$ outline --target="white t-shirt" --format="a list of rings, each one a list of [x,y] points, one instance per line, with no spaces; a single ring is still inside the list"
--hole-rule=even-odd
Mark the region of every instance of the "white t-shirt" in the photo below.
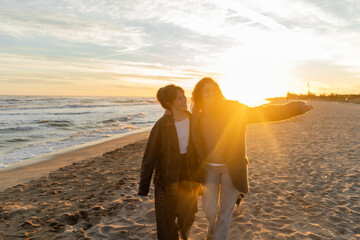
[[[175,122],[175,126],[177,131],[178,139],[179,144],[180,154],[184,154],[187,153],[187,148],[189,140],[190,121],[188,115],[184,120],[177,122]]]

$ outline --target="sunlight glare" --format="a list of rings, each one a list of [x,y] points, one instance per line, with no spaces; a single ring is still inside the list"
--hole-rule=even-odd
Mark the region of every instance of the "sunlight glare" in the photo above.
[[[290,78],[282,62],[264,56],[264,53],[254,52],[250,53],[238,48],[233,48],[232,50],[227,52],[221,57],[220,70],[223,74],[223,79],[219,83],[225,97],[233,100],[237,100],[250,106],[256,106],[267,103],[266,98],[272,97],[285,96],[289,88],[287,83]]]

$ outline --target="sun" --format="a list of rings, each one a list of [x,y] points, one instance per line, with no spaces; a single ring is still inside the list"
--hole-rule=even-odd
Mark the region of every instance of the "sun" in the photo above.
[[[271,97],[285,96],[289,88],[288,85],[289,76],[285,67],[286,64],[281,61],[277,61],[256,52],[252,52],[247,54],[238,49],[232,49],[222,56],[218,66],[220,67],[219,71],[222,73],[222,77],[219,83],[225,97],[233,100],[237,100],[250,106],[257,106],[268,102],[264,99]]]

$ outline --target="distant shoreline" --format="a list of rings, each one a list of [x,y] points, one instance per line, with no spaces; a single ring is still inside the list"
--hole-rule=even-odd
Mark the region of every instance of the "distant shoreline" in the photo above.
[[[360,104],[360,98],[354,99],[331,99],[333,98],[312,97],[306,98],[302,97],[296,98],[278,97],[273,97],[275,98],[269,98],[265,99],[271,102],[286,101],[302,100],[305,101],[327,101],[338,102],[349,103],[353,103]]]

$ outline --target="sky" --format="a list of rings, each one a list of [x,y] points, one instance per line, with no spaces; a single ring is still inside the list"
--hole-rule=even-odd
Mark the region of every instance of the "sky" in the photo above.
[[[148,0],[76,0],[50,1],[0,0],[0,95],[46,95],[69,96],[154,96],[159,87],[172,83],[183,87],[189,96],[197,81],[204,77],[211,77],[219,83],[226,97],[246,101],[269,97],[285,96],[287,92],[307,93],[307,82],[314,93],[345,93],[360,94],[360,0],[210,0]]]

